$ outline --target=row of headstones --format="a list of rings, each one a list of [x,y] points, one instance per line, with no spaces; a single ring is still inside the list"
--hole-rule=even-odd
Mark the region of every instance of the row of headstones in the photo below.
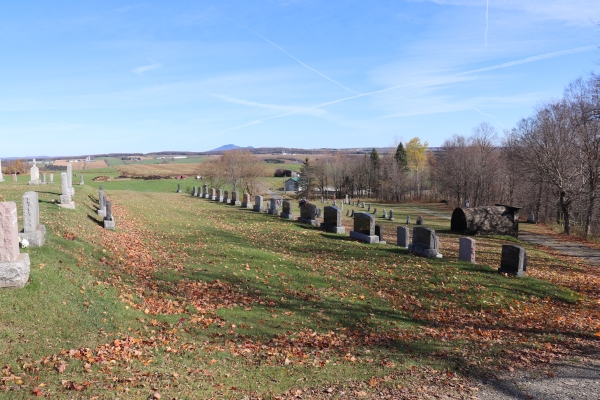
[[[418,225],[413,228],[413,241],[409,245],[409,228],[405,226],[398,226],[397,231],[397,245],[422,256],[442,258],[442,254],[439,253],[439,239],[434,230],[424,227],[422,218],[420,215],[417,220]],[[341,223],[342,215],[342,209],[335,206],[324,207],[323,220],[320,226],[316,218],[320,217],[321,211],[316,205],[306,202],[300,206],[300,216],[297,220],[301,222],[308,223],[330,232],[342,234],[345,230]],[[353,213],[354,221],[354,230],[350,232],[350,237],[368,243],[376,243],[385,244],[383,236],[383,227],[376,224],[373,215],[366,213]],[[521,276],[525,275],[526,259],[525,250],[521,246],[503,245],[501,266],[498,272],[504,272]],[[295,219],[292,209],[292,201],[272,198],[269,203],[268,213],[277,215],[281,205],[282,207],[280,218]],[[469,262],[475,263],[475,239],[464,237],[459,240],[459,259]],[[255,196],[254,211],[264,212],[264,201],[262,196]],[[250,195],[245,193],[242,207],[249,208]],[[219,201],[220,190],[211,189],[211,193],[216,194],[208,197]],[[233,198],[237,198],[237,192],[233,192]],[[408,216],[406,224],[410,224],[410,216]],[[192,195],[197,195],[195,187]],[[228,196],[226,191],[225,199]]]
[[[102,184],[100,185],[98,195],[98,205],[97,214],[103,218],[103,225],[105,229],[116,230],[116,223],[114,217],[112,213],[112,204],[110,200],[108,200],[104,192]]]
[[[397,246],[406,248],[410,251],[429,257],[442,257],[439,253],[439,239],[435,234],[435,230],[420,226],[413,227],[413,241],[409,245],[409,229],[405,226],[399,226],[397,229]],[[520,246],[505,243],[502,247],[501,262],[498,272],[519,276],[525,276],[526,272],[527,258],[525,249]],[[461,237],[459,240],[459,259],[466,262],[475,263],[476,258],[476,243],[475,239],[468,237]]]
[[[45,225],[40,224],[39,211],[39,202],[38,193],[31,191],[24,194],[22,200],[24,229],[19,233],[18,226],[18,217],[17,206],[15,202],[0,202],[0,288],[23,288],[29,279],[30,267],[29,253],[20,253],[19,246],[20,242],[32,247],[44,246],[46,234]]]

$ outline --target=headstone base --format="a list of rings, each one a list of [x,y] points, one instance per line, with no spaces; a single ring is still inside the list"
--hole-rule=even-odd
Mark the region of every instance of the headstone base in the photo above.
[[[45,225],[39,225],[38,229],[33,232],[20,232],[18,236],[22,239],[26,239],[31,247],[40,247],[44,245],[45,241],[46,233],[46,229]]]
[[[253,207],[252,204],[243,202],[241,204],[242,209],[243,208],[251,208]]]
[[[238,206],[242,204],[240,201],[231,200],[228,204],[236,206]]]
[[[302,222],[309,224],[313,226],[319,226],[319,222],[317,220],[313,220],[300,217],[299,218],[298,216],[297,221]]]
[[[267,213],[273,215],[277,215],[279,214],[278,209],[269,209],[268,208]]]
[[[85,184],[81,182],[80,181],[79,185],[82,186]]]
[[[104,228],[106,229],[115,230],[116,228],[116,226],[114,218],[112,220],[104,219]]]
[[[260,212],[264,212],[265,210],[266,209],[259,207],[261,206],[254,205],[253,208],[254,211]]]
[[[379,236],[374,235],[372,236],[364,234],[354,231],[350,231],[350,233],[349,234],[351,238],[356,239],[365,243],[371,244],[375,244],[379,243]]]
[[[219,202],[223,202],[223,198],[221,197],[216,196],[212,199],[215,201]]]
[[[182,191],[181,190],[177,190],[176,193],[182,193]]]
[[[71,201],[67,203],[59,203],[58,206],[63,208],[70,209],[75,209],[75,205],[74,201]]]
[[[226,204],[229,204],[230,200],[227,198],[222,198],[222,199],[221,201]]]
[[[12,262],[0,262],[0,288],[21,288],[25,286],[29,278],[30,268],[30,259],[28,253],[23,253],[18,256],[16,260]]]
[[[339,234],[344,234],[345,232],[345,227],[341,226],[338,226],[322,223],[320,224],[320,228],[328,232]]]
[[[409,244],[408,249],[410,251],[428,258],[443,258],[443,255],[435,250],[426,248],[413,244]]]
[[[505,269],[501,267],[500,267],[497,272],[500,273],[505,273],[510,275],[522,277],[526,276],[526,271],[515,271],[512,269]]]
[[[282,213],[284,212],[280,213],[280,217],[284,219],[287,219],[294,220],[295,218],[294,214],[292,214]]]
[[[40,185],[41,183],[41,181],[39,180],[31,180],[33,181],[29,181],[28,185]]]

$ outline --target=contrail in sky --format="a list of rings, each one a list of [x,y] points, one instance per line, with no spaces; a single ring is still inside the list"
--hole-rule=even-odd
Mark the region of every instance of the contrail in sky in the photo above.
[[[487,48],[487,44],[488,28],[489,24],[488,23],[488,14],[489,4],[489,0],[486,0],[486,22],[485,39],[485,45]]]
[[[260,123],[269,120],[279,118],[297,113],[314,109],[346,101],[389,91],[407,87],[429,83],[426,81],[420,81],[386,88],[366,93],[360,93],[356,95],[330,101],[296,110],[252,121],[242,125],[225,129],[217,133],[218,134],[242,128]],[[468,71],[451,75],[448,77],[457,77],[470,74],[498,69],[504,68],[546,59],[564,55],[592,50],[597,48],[596,44],[582,47],[549,53],[543,54],[492,66]]]
[[[234,20],[221,13],[218,10],[217,12],[236,25],[248,31],[262,39],[276,48],[305,67],[326,79],[344,89],[345,90],[355,94],[361,94],[352,90],[333,79],[313,68],[308,65],[291,54],[281,47],[258,33],[247,27],[240,24]]]

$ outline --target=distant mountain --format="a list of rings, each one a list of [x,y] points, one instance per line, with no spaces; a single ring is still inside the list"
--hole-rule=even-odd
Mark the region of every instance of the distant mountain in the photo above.
[[[228,144],[209,151],[210,152],[215,152],[231,150],[236,149],[253,149],[253,147],[251,146],[246,147],[242,147],[232,144]]]

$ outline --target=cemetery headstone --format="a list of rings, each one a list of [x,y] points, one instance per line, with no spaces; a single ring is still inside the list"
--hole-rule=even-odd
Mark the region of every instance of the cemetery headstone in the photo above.
[[[29,185],[40,185],[40,180],[39,169],[36,165],[36,163],[35,159],[33,159],[33,163],[31,168],[30,169],[30,178]]]
[[[369,244],[379,243],[379,236],[375,235],[375,221],[374,217],[370,214],[363,212],[359,213],[354,213],[354,229],[350,233],[350,237]]]
[[[387,213],[385,209],[383,209],[382,218],[386,219],[387,217]]]
[[[292,202],[288,200],[284,200],[282,203],[282,212],[280,213],[280,217],[286,219],[291,219],[291,220],[295,219],[295,217],[292,211]]]
[[[191,196],[194,197],[195,197],[197,193],[197,187],[195,186],[194,185],[192,191]]]
[[[72,180],[73,174],[72,169],[72,165],[69,161],[69,163],[67,163],[67,171],[68,187],[70,191],[70,195],[74,197],[75,191],[72,184]]]
[[[345,203],[348,204],[349,204],[349,198],[347,193],[345,196]]]
[[[386,244],[386,241],[384,240],[383,233],[383,227],[380,225],[375,225],[375,235],[379,237],[379,243],[382,244]]]
[[[244,193],[243,200],[241,206],[243,208],[249,208],[252,206],[251,201],[251,197],[249,193]]]
[[[212,200],[216,200],[217,198],[217,192],[215,188],[211,188],[210,190],[210,194],[209,199]]]
[[[196,193],[196,197],[203,197],[203,195],[202,186],[198,186],[197,189]]]
[[[42,185],[46,185],[47,183],[47,174],[45,173],[42,174],[42,179],[41,183]]]
[[[394,221],[393,210],[390,210],[389,213],[389,221]]]
[[[72,199],[71,195],[71,191],[68,185],[68,178],[67,173],[61,173],[61,189],[62,193],[60,196],[60,202],[59,206],[64,208],[73,209],[75,208],[75,204]]]
[[[377,211],[377,210],[375,207],[372,213],[374,215],[376,215]]]
[[[34,191],[24,193],[22,200],[23,210],[23,222],[24,226],[23,230],[18,234],[21,239],[26,239],[31,247],[41,247],[45,243],[46,231],[45,225],[40,225],[39,210],[39,202],[38,193]]]
[[[222,202],[223,200],[223,191],[221,189],[217,189],[216,192],[216,198],[214,200],[218,202]]]
[[[106,215],[103,220],[105,229],[115,230],[116,229],[115,222],[114,218],[112,214],[112,210],[111,201],[106,200]]]
[[[340,234],[345,233],[345,229],[342,225],[342,212],[341,208],[328,206],[324,208],[324,222],[320,223],[320,228],[326,230],[324,231]]]
[[[274,215],[278,215],[279,213],[279,207],[278,200],[275,198],[271,198],[269,202],[269,207],[267,211],[270,214]]]
[[[424,225],[424,221],[422,216],[420,214],[417,219],[416,224],[417,225],[421,226]]]
[[[367,212],[370,212],[371,208],[371,204],[368,204],[368,207]]]
[[[508,244],[502,246],[501,266],[498,270],[499,273],[505,273],[518,276],[525,276],[526,274],[527,258],[526,253],[524,248],[520,246]]]
[[[233,191],[231,197],[230,204],[233,205],[240,205],[241,203],[239,200],[239,194],[237,191]]]
[[[322,209],[317,207],[316,212],[316,216],[317,218],[321,218],[322,216]]]
[[[365,208],[365,204],[363,201],[361,204],[361,208]]]
[[[80,174],[80,178],[79,185],[81,185],[79,186],[84,185],[84,179],[83,174]]]
[[[408,249],[416,254],[431,258],[442,258],[442,254],[439,253],[439,238],[435,234],[434,230],[421,226],[415,226],[413,229],[413,235],[412,244],[409,245]]]
[[[103,190],[103,186],[101,185],[100,184],[98,198],[98,202],[99,206],[97,212],[98,215],[104,217],[106,216],[106,198]]]
[[[16,202],[2,202],[0,205],[0,288],[19,288],[24,287],[28,280],[30,271],[30,260],[28,252],[21,254],[19,250],[18,219]]]
[[[350,213],[350,209],[347,209],[346,214],[347,218],[348,217]]]
[[[229,204],[230,200],[229,195],[229,191],[224,191],[223,199],[223,203]]]
[[[461,237],[459,240],[459,259],[466,262],[475,263],[476,242],[474,239],[467,237]]]
[[[409,244],[409,228],[405,226],[398,226],[397,229],[397,246],[405,248],[408,248]]]
[[[264,212],[263,197],[264,196],[255,196],[255,203],[253,209],[254,211],[259,212]]]
[[[204,198],[210,198],[210,194],[209,192],[208,185],[206,184],[204,184],[203,187]]]
[[[176,193],[180,193],[182,192],[181,188],[181,184],[179,182],[177,188]]]
[[[351,210],[351,212],[350,217],[354,217],[354,210]]]
[[[54,183],[54,175],[52,172],[49,177],[49,183],[52,184]]]
[[[16,182],[18,181],[17,176],[17,175],[15,172],[13,175],[13,181]]]
[[[410,215],[408,215],[406,220],[406,224],[408,225],[412,224],[411,223]]]
[[[533,212],[530,212],[528,215],[527,222],[530,223],[536,223],[535,218],[535,216]]]
[[[0,161],[0,182],[4,182],[4,180],[2,172],[1,159]]]
[[[300,216],[297,220],[301,222],[307,223],[314,226],[320,226],[316,219],[318,215],[319,208],[314,204],[307,202],[300,206]]]

